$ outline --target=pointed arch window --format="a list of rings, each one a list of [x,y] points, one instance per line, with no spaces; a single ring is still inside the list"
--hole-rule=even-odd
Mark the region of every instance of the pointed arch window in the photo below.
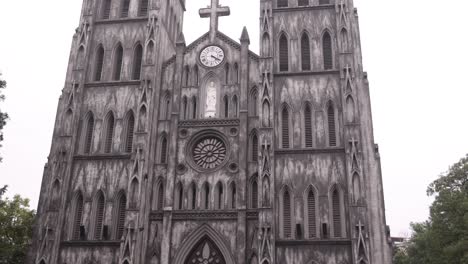
[[[305,144],[306,147],[309,148],[313,147],[313,143],[312,126],[312,112],[311,108],[309,104],[306,104],[304,111],[304,116]]]
[[[95,198],[94,213],[94,239],[97,240],[101,240],[102,238],[103,222],[104,218],[105,200],[102,191],[99,191],[96,196]]]
[[[289,127],[289,112],[287,107],[285,106],[284,105],[282,112],[281,120],[282,132],[282,148],[286,148],[284,149],[290,148],[290,144]]]
[[[230,67],[228,63],[226,63],[225,68],[225,83],[226,85],[229,84],[229,79],[230,79],[229,77]]]
[[[253,162],[257,162],[258,160],[258,137],[256,133],[254,133],[251,138],[251,159]]]
[[[199,70],[197,65],[195,65],[193,70],[194,82],[194,86],[197,86],[198,88],[199,84]]]
[[[147,123],[147,109],[145,105],[142,105],[139,112],[138,127],[138,131],[142,132],[146,131]]]
[[[203,209],[207,210],[209,209],[210,197],[210,187],[208,183],[205,183],[202,190],[202,203]]]
[[[137,46],[135,47],[133,59],[133,64],[132,79],[135,80],[139,80],[141,77],[142,59],[143,53],[143,49],[141,45],[142,44],[137,44]]]
[[[288,0],[277,0],[277,7],[280,8],[284,7],[288,7]]]
[[[194,210],[196,209],[197,193],[196,184],[194,183],[192,183],[189,190],[189,209]]]
[[[239,82],[239,67],[237,63],[235,63],[234,66],[234,80],[237,85]]]
[[[325,32],[323,36],[322,43],[323,52],[324,68],[326,70],[333,69],[333,55],[332,40],[330,34],[327,32]]]
[[[130,0],[122,0],[121,13],[121,17],[124,18],[128,17],[129,16],[130,4]]]
[[[135,119],[133,114],[134,113],[130,111],[127,115],[126,122],[126,127],[125,146],[125,150],[127,153],[131,153],[133,150],[133,143],[134,133]]]
[[[113,80],[115,80],[117,81],[121,79],[121,75],[123,60],[123,49],[120,43],[118,45],[115,50],[114,55],[114,64],[113,69],[114,67],[113,76]]]
[[[187,87],[189,86],[190,73],[190,69],[189,66],[185,66],[184,69],[184,86]]]
[[[188,119],[188,101],[186,96],[184,96],[182,100],[182,118],[183,120]]]
[[[85,54],[84,53],[85,51],[84,46],[80,46],[77,53],[76,58],[76,69],[82,69],[84,65],[84,58]]]
[[[289,70],[289,53],[288,40],[285,34],[284,33],[280,35],[279,42],[279,69],[281,72],[285,72]]]
[[[192,97],[192,118],[195,119],[197,118],[197,97],[193,96],[195,97]]]
[[[223,209],[224,194],[224,190],[223,186],[221,182],[217,182],[219,183],[216,186],[216,204],[215,202],[216,209],[220,210]]]
[[[230,207],[231,209],[235,209],[236,207],[236,191],[237,193],[236,185],[233,181],[230,186]]]
[[[127,200],[125,195],[122,191],[116,200],[115,221],[115,237],[113,237],[117,240],[121,239],[123,235],[125,222],[126,214],[126,206]]]
[[[102,76],[104,59],[104,49],[102,45],[99,45],[99,46],[96,52],[95,63],[95,76],[94,80],[96,81],[100,81],[102,80]]]
[[[265,99],[263,102],[262,107],[262,121],[263,127],[269,127],[271,126],[270,111],[270,105],[268,101],[268,100]]]
[[[234,95],[232,99],[232,103],[233,107],[234,116],[236,119],[239,115],[239,110],[238,99],[237,95]]]
[[[258,208],[258,183],[256,178],[252,181],[251,186],[251,208],[255,208],[254,209]]]
[[[347,52],[349,49],[348,33],[346,29],[344,27],[341,31],[341,47],[343,52]]]
[[[313,188],[310,188],[310,189],[307,195],[307,216],[308,224],[309,238],[316,238],[317,236],[317,232],[316,211],[316,197]]]
[[[338,190],[335,186],[335,188],[332,193],[332,212],[334,235],[337,238],[342,237],[342,231],[341,210],[341,206],[340,195]]]
[[[254,88],[251,93],[250,98],[250,115],[253,116],[258,116],[258,90],[255,88]]]
[[[168,143],[166,135],[163,135],[161,139],[160,157],[160,163],[163,164],[167,164],[167,159]]]
[[[148,14],[148,7],[149,1],[147,0],[141,0],[140,4],[139,15],[142,16],[147,16]]]
[[[113,144],[113,140],[115,127],[115,121],[113,113],[109,113],[106,120],[106,126],[105,143],[104,152],[107,153],[111,153]]]
[[[72,240],[80,240],[81,238],[81,225],[83,210],[83,197],[81,193],[82,192],[78,192],[75,197],[74,206],[73,226],[72,231]]]
[[[183,208],[183,188],[182,183],[179,182],[176,187],[176,192],[175,190],[176,198],[175,202],[177,211],[178,210],[182,210]]]
[[[301,39],[301,54],[302,70],[305,71],[310,71],[311,69],[311,60],[310,43],[308,35],[305,33],[303,33]],[[309,0],[305,1],[307,2]]]
[[[227,118],[229,117],[229,100],[227,95],[223,98],[224,106],[224,117]]]
[[[73,116],[73,112],[71,108],[69,109],[68,109],[65,115],[64,122],[64,134],[67,135],[72,135],[72,128]]]
[[[282,208],[283,226],[283,234],[284,238],[291,238],[292,233],[291,218],[291,199],[289,191],[289,188],[286,188],[283,194],[283,204]]]
[[[158,188],[158,193],[157,206],[157,210],[163,210],[164,198],[164,187],[163,182],[160,182]]]
[[[327,111],[328,125],[329,147],[333,147],[337,145],[336,129],[335,110],[333,104],[330,102],[328,105]]]
[[[108,19],[110,18],[111,4],[111,0],[103,0],[102,6],[101,17],[103,19]]]
[[[84,145],[84,153],[86,154],[90,154],[91,150],[92,142],[93,138],[94,126],[94,117],[92,113],[90,113],[87,119],[85,130]]]

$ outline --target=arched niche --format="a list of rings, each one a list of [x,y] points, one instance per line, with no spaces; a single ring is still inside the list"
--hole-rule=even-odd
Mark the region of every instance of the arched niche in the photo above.
[[[214,118],[219,118],[220,114],[221,106],[220,108],[221,97],[220,95],[221,83],[220,79],[213,73],[209,73],[203,80],[201,86],[201,96],[200,94],[201,106],[200,104],[202,118],[207,118],[205,119]]]

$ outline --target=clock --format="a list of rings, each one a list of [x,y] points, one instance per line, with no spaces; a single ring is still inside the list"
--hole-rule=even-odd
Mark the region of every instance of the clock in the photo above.
[[[223,49],[217,46],[212,45],[205,48],[201,51],[200,56],[200,60],[203,65],[207,67],[215,67],[219,65],[224,61],[225,55]]]

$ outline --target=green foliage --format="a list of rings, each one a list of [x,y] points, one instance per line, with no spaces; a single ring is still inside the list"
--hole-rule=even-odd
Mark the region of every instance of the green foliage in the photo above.
[[[449,171],[431,184],[428,188],[427,194],[436,198],[431,206],[430,211],[430,219],[423,223],[413,223],[412,228],[414,232],[403,258],[398,252],[395,255],[395,263],[398,264],[468,264],[468,155],[450,167]],[[398,261],[405,261],[405,257],[408,262],[396,262],[397,254],[398,256]]]
[[[11,200],[3,197],[8,186],[6,186],[0,189],[0,264],[16,264],[25,263],[25,259],[32,234],[32,227],[35,215],[35,211],[29,209],[29,199],[21,198],[18,194]]]
[[[0,109],[0,147],[2,146],[1,143],[3,140],[3,129],[6,124],[6,120],[8,119],[8,114],[1,111],[1,107]],[[5,80],[1,79],[1,72],[0,75],[0,101],[2,101],[6,98],[5,97],[2,93],[2,89],[6,88],[6,84],[7,84]],[[2,159],[0,156],[0,161],[1,163]]]

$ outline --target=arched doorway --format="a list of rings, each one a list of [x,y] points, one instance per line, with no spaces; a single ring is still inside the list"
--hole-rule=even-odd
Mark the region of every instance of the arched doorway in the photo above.
[[[204,236],[195,246],[184,261],[184,264],[227,264],[221,252],[214,242],[207,236]]]

